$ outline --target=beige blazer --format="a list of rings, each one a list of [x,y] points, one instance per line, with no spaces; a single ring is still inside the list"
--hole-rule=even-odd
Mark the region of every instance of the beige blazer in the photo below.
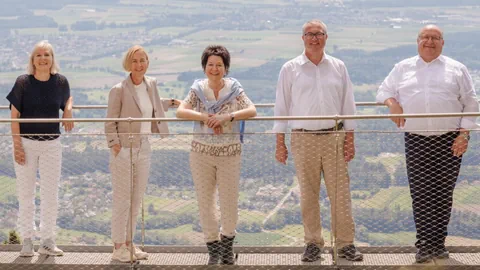
[[[124,81],[112,87],[109,94],[107,113],[107,118],[142,118],[142,114],[139,103],[139,99],[131,79],[129,75]],[[128,122],[105,122],[105,131],[109,148],[118,143],[123,147],[129,147],[128,133],[130,132]],[[171,103],[170,99],[161,101],[158,92],[156,79],[152,77],[144,76],[144,81],[146,85],[149,96],[153,106],[152,118],[165,118],[165,111],[167,111]],[[151,125],[151,132],[166,134],[169,132],[167,122],[155,121]],[[131,122],[131,132],[134,134],[140,134],[141,122]],[[139,147],[141,138],[138,136],[133,136],[133,147]]]

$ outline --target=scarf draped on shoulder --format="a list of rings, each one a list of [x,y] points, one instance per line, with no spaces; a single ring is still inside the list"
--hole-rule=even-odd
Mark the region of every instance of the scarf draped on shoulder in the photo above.
[[[226,95],[214,101],[210,101],[206,98],[202,87],[204,79],[199,79],[195,80],[191,87],[191,89],[196,95],[199,101],[203,103],[208,114],[214,114],[218,113],[221,109],[223,105],[231,102],[237,98],[240,94],[244,92],[243,88],[239,81],[233,78],[227,78],[224,80],[229,80],[233,81],[230,92]],[[245,121],[236,121],[236,123],[232,123],[234,132],[239,132],[241,141],[243,144],[243,136],[245,125]],[[200,132],[200,124],[195,121],[194,128],[195,132]],[[197,101],[197,111],[201,110],[200,109],[199,103]]]

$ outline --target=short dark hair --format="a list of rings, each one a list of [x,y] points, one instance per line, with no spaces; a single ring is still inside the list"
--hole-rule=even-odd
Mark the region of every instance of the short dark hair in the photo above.
[[[230,54],[226,48],[224,46],[220,45],[210,45],[205,48],[205,49],[202,54],[201,61],[202,67],[204,71],[205,71],[207,63],[209,57],[213,55],[221,57],[224,65],[225,67],[226,74],[228,74],[230,63]]]

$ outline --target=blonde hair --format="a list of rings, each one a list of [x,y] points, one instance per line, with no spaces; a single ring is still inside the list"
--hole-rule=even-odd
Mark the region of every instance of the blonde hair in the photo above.
[[[312,19],[314,20],[310,20],[305,23],[304,24],[302,27],[302,33],[305,34],[305,30],[307,26],[312,24],[315,25],[320,25],[320,26],[324,31],[326,35],[327,33],[327,25],[323,22],[322,21],[317,19]]]
[[[52,64],[50,69],[50,73],[53,75],[59,72],[59,67],[56,61],[53,46],[47,41],[49,40],[43,40],[35,44],[29,58],[29,62],[27,68],[27,74],[32,75],[36,74],[35,73],[36,69],[33,63],[34,59],[35,53],[38,49],[44,49],[49,51],[52,57]]]
[[[124,57],[123,62],[122,64],[125,71],[130,72],[131,72],[131,67],[133,56],[136,52],[141,51],[145,53],[146,59],[148,62],[148,55],[144,48],[142,46],[138,45],[134,45],[128,50]]]

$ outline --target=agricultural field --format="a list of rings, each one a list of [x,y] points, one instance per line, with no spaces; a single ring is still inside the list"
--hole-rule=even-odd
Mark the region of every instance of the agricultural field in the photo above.
[[[418,30],[427,23],[437,23],[444,28],[446,54],[464,63],[470,70],[478,92],[480,83],[480,10],[479,6],[453,5],[440,0],[436,7],[423,7],[420,0],[415,6],[371,6],[372,0],[317,1],[313,0],[279,1],[230,0],[217,2],[156,0],[100,0],[87,4],[79,0],[72,0],[52,8],[41,2],[1,14],[0,95],[6,96],[18,76],[25,73],[29,53],[36,42],[46,39],[54,45],[61,71],[68,79],[76,106],[107,104],[109,90],[128,75],[122,68],[122,57],[129,47],[135,44],[144,46],[149,55],[148,75],[157,78],[160,97],[184,99],[193,79],[203,77],[200,56],[205,47],[211,44],[226,45],[232,56],[230,76],[238,77],[253,103],[274,103],[278,72],[283,64],[303,52],[302,23],[318,16],[328,24],[327,52],[345,62],[354,85],[356,101],[373,102],[379,85],[398,60],[415,55]],[[357,155],[351,166],[353,205],[360,245],[413,245],[414,233],[412,228],[390,228],[389,217],[397,218],[401,213],[407,222],[411,217],[411,200],[406,183],[395,182],[404,168],[401,136],[390,120],[358,120]],[[253,152],[246,152],[242,182],[249,190],[240,190],[239,226],[238,245],[303,246],[303,228],[299,220],[298,193],[294,188],[294,169],[290,160],[286,167],[274,163],[272,153],[262,151],[264,144],[273,146],[274,134],[265,135],[273,126],[272,121],[247,123],[247,131],[255,134],[247,137],[245,148],[255,148]],[[74,131],[64,136],[64,166],[60,197],[61,203],[58,244],[111,245],[109,231],[111,216],[111,184],[108,166],[109,153],[106,144],[103,123],[77,123]],[[162,139],[157,136],[151,139],[153,154],[150,182],[144,202],[147,244],[164,245],[203,245],[203,236],[198,220],[198,207],[188,165],[192,127],[192,123],[169,122],[172,136]],[[478,200],[479,186],[478,144],[473,136],[470,150],[454,196],[454,235],[447,239],[451,245],[480,245],[474,229],[480,213]],[[13,165],[10,152],[5,151],[0,162],[0,239],[15,227],[17,203]],[[272,189],[284,184],[279,199],[292,190],[291,195],[278,212],[271,213],[280,200],[256,196],[260,188]],[[75,118],[104,118],[106,110],[75,110]],[[363,115],[386,113],[385,107],[360,107],[357,114]],[[328,215],[324,219],[324,237],[328,246],[331,238]],[[10,128],[8,123],[1,127],[8,139],[1,145],[11,151],[9,136]],[[379,226],[371,226],[368,213],[377,218],[386,217]],[[324,214],[330,214],[329,203],[324,193],[321,199]],[[266,229],[269,220],[284,222],[274,229]],[[260,115],[273,116],[272,108],[258,110]],[[166,117],[175,118],[175,110],[169,110]],[[2,110],[2,117],[9,118],[8,110]],[[9,105],[4,97],[0,105]],[[399,148],[390,152],[390,145]],[[369,134],[373,130],[385,133]]]

